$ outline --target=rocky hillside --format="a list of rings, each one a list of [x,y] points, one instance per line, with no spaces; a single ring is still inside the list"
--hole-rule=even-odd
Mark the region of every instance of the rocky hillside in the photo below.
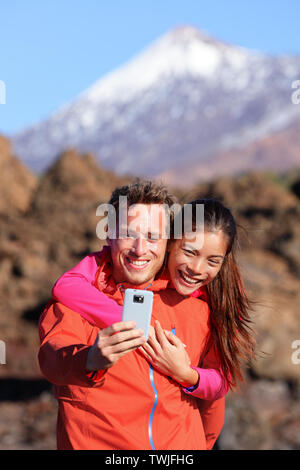
[[[0,214],[4,214],[17,211],[25,211],[30,204],[31,196],[37,185],[37,178],[13,155],[10,142],[2,136],[0,136],[0,175],[1,180],[0,191]]]
[[[106,201],[114,187],[130,180],[118,177],[98,166],[92,154],[79,154],[74,150],[64,151],[44,175],[37,179],[12,155],[8,141],[2,136],[0,142],[1,191],[0,220],[0,323],[1,339],[6,342],[7,350],[6,364],[0,366],[0,449],[55,449],[55,432],[56,404],[51,392],[51,386],[41,377],[36,358],[39,343],[36,325],[43,306],[49,300],[52,285],[64,271],[77,263],[84,255],[102,247],[95,233],[97,221],[96,209],[99,204]],[[199,196],[217,196],[231,207],[240,225],[240,265],[251,297],[257,302],[253,316],[257,333],[259,356],[245,377],[245,384],[240,391],[228,394],[226,422],[217,446],[223,449],[300,449],[299,365],[292,363],[292,342],[300,337],[299,305],[300,301],[300,262],[299,239],[300,231],[299,178],[289,178],[287,184],[263,174],[253,173],[237,178],[223,178],[195,186],[188,192],[179,188],[174,190],[183,203]]]

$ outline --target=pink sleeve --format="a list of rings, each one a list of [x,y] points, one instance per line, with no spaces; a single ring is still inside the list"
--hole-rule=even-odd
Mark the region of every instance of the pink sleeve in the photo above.
[[[190,366],[198,372],[199,378],[198,382],[195,386],[182,389],[187,393],[199,398],[206,400],[216,400],[224,397],[227,393],[229,389],[229,385],[221,370],[221,364],[219,356],[213,344],[211,343],[202,361],[201,367]]]
[[[192,395],[192,396],[206,400],[215,400],[219,399],[223,397],[227,394],[229,388],[227,382],[220,371],[216,369],[208,369],[190,366],[197,371],[199,376],[199,380],[196,386],[188,388],[184,388],[185,393]]]
[[[91,323],[101,328],[104,328],[114,323],[121,321],[122,317],[122,307],[116,302],[97,289],[93,284],[98,267],[96,260],[96,254],[92,254],[87,256],[74,267],[59,278],[54,285],[52,291],[53,298],[79,314]]]

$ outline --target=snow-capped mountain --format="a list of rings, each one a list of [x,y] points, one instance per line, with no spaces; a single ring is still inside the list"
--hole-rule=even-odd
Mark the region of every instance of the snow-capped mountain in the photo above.
[[[256,140],[287,127],[300,118],[300,106],[293,104],[291,99],[293,81],[300,79],[300,56],[272,56],[249,50],[219,41],[190,26],[184,26],[170,31],[129,62],[101,79],[47,119],[13,136],[13,143],[16,154],[29,166],[37,171],[43,171],[60,152],[67,148],[74,147],[81,151],[93,151],[103,166],[121,174],[128,173],[139,175],[154,176],[172,169],[181,168],[185,161],[190,167],[213,155],[235,147],[243,147]]]

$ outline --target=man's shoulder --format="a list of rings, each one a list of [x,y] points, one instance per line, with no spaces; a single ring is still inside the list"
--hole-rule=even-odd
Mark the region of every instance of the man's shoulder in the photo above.
[[[81,334],[85,331],[88,335],[95,329],[99,330],[97,327],[91,324],[78,313],[72,310],[61,303],[56,301],[52,299],[45,307],[40,316],[39,321],[39,332],[40,336],[43,336],[50,331],[55,328],[59,327],[66,331],[77,331]]]
[[[74,322],[77,323],[77,322],[90,324],[89,323],[85,318],[75,311],[60,302],[55,300],[52,298],[46,305],[43,310],[40,317],[39,321],[41,321],[47,316],[53,316],[57,318],[67,317],[71,317]]]

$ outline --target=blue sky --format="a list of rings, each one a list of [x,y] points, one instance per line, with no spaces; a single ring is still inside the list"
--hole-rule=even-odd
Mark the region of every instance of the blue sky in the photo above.
[[[164,33],[177,25],[191,24],[222,40],[245,47],[273,54],[293,53],[300,54],[299,22],[300,14],[300,0],[106,0],[12,0],[8,1],[0,0],[0,80],[6,84],[6,104],[0,104],[0,133],[11,134],[46,117],[60,106],[74,97],[108,72],[124,63]]]

